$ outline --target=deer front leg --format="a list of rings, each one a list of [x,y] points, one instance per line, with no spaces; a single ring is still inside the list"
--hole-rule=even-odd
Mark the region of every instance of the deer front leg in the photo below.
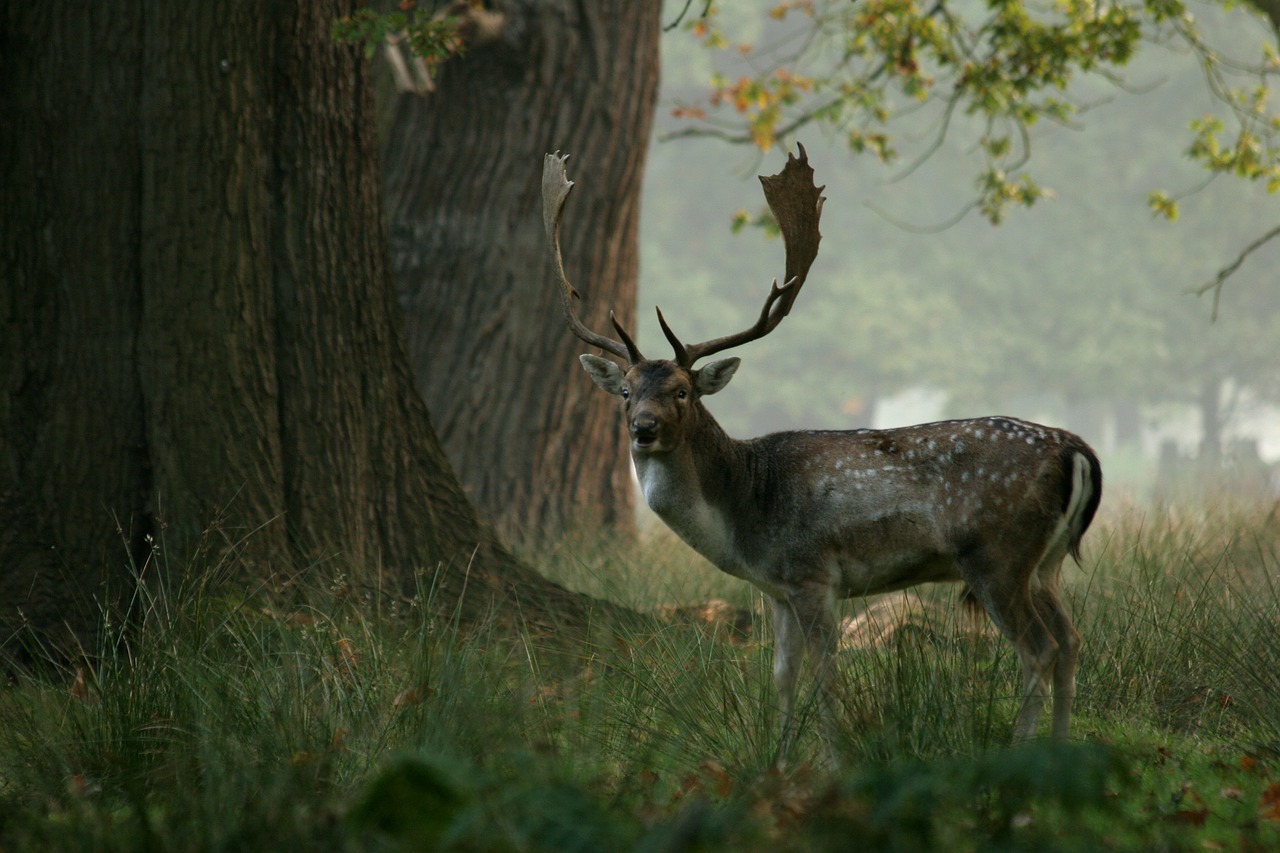
[[[771,598],[775,642],[773,672],[779,700],[781,727],[781,738],[778,756],[780,761],[786,760],[794,737],[796,725],[794,710],[797,677],[804,650],[804,636],[794,612],[788,602],[782,599]]]
[[[785,759],[795,738],[798,721],[795,712],[797,676],[803,654],[807,649],[815,675],[815,688],[820,707],[820,718],[823,736],[834,763],[838,763],[834,747],[837,729],[834,655],[837,639],[833,597],[830,589],[814,585],[792,593],[785,599],[772,599],[775,631],[774,677],[778,689],[782,723],[782,740],[779,756]]]

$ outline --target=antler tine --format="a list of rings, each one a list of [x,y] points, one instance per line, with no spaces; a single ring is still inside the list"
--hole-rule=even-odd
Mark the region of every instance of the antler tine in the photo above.
[[[631,364],[636,364],[644,359],[638,348],[634,342],[617,319],[613,311],[610,309],[609,316],[612,325],[620,337],[622,342],[626,349],[628,359]]]
[[[573,299],[582,297],[569,282],[564,269],[559,238],[559,231],[565,202],[574,184],[568,180],[565,165],[569,156],[557,153],[545,155],[542,183],[544,225],[548,241],[555,263],[563,311],[569,329],[579,338],[588,344],[604,350],[633,364],[643,360],[643,356],[611,311],[610,318],[615,329],[622,338],[621,342],[593,332],[581,322],[574,310]]]
[[[663,323],[664,331],[676,350],[678,363],[688,368],[700,358],[759,339],[770,333],[790,311],[817,254],[820,240],[819,223],[825,197],[821,194],[825,187],[814,186],[813,173],[803,145],[797,144],[799,156],[789,155],[787,163],[778,175],[760,177],[765,196],[779,226],[785,245],[785,283],[779,286],[775,278],[759,318],[753,326],[740,332],[694,345],[680,345]]]
[[[655,306],[655,308],[662,331],[674,349],[677,363],[685,367],[692,367],[692,360],[688,358],[688,355],[685,347],[671,329],[667,323],[660,309]]]

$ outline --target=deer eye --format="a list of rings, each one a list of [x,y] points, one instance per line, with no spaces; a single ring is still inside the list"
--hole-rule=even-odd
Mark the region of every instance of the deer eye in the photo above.
[[[630,396],[630,390],[626,388],[623,388],[620,393],[620,395],[624,400],[628,400]]]
[[[687,398],[688,394],[686,390],[682,389],[677,392],[677,399],[683,400]]]

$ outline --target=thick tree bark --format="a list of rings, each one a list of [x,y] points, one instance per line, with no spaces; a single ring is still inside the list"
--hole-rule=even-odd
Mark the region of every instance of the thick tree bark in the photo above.
[[[328,31],[350,2],[260,4],[246,0],[213,8],[186,4],[8,4],[0,31],[6,126],[0,149],[5,191],[0,251],[0,643],[23,621],[42,631],[64,625],[82,635],[112,596],[127,595],[133,572],[155,547],[164,547],[170,565],[232,565],[255,581],[286,581],[302,566],[333,558],[355,576],[388,578],[407,589],[420,569],[435,575],[438,601],[455,605],[464,588],[477,614],[521,604],[521,617],[536,622],[585,621],[585,602],[546,582],[509,555],[476,516],[444,458],[412,378],[385,250],[379,164],[366,66],[357,49],[335,46]]]
[[[659,3],[653,0],[568,4],[546,0],[509,0],[492,5],[506,16],[499,38],[473,44],[441,67],[429,96],[399,95],[388,105],[385,168],[393,263],[406,316],[411,360],[447,453],[471,497],[507,539],[536,547],[558,541],[567,529],[632,528],[633,504],[625,440],[612,399],[595,392],[576,361],[583,347],[564,327],[542,228],[540,182],[542,155],[557,150],[572,154],[577,182],[561,237],[567,272],[584,297],[583,317],[591,327],[608,332],[610,308],[633,329],[638,257],[637,233],[640,180],[658,90]]]
[[[0,32],[0,77],[6,126],[0,137],[4,200],[0,207],[0,329],[0,609],[49,625],[63,618],[80,625],[90,618],[85,596],[63,594],[69,589],[98,589],[127,565],[124,546],[138,552],[148,531],[134,524],[149,497],[143,403],[138,374],[132,362],[143,298],[139,286],[140,152],[136,137],[141,121],[139,98],[142,33],[127,20],[96,6],[62,18],[47,6],[9,4]],[[0,623],[0,642],[10,634]]]

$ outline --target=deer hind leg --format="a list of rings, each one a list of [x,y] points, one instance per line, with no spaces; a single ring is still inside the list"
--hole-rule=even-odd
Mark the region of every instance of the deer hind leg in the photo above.
[[[834,655],[837,643],[837,635],[833,596],[829,588],[813,587],[796,592],[783,599],[773,599],[775,634],[774,676],[779,693],[783,732],[780,756],[785,758],[794,739],[797,719],[795,713],[796,680],[802,655],[807,651],[814,671],[816,693],[819,701],[822,732],[833,761],[838,761],[834,749],[837,720]]]
[[[1060,598],[1058,588],[1058,576],[1065,554],[1050,554],[1042,561],[1033,577],[1032,596],[1039,617],[1048,627],[1058,645],[1058,653],[1053,672],[1053,698],[1051,735],[1062,740],[1068,737],[1071,712],[1075,691],[1075,676],[1081,643],[1080,634],[1075,628]]]
[[[992,620],[1017,651],[1021,667],[1022,681],[1021,703],[1014,727],[1014,741],[1031,739],[1049,694],[1049,679],[1055,676],[1059,653],[1059,643],[1041,615],[1038,602],[1031,589],[1031,580],[1028,576],[1006,574],[1001,577],[986,564],[980,568],[969,566],[962,569],[967,583]]]

